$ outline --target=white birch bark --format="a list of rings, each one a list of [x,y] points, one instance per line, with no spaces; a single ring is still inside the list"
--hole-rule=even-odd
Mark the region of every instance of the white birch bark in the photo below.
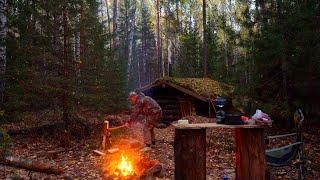
[[[131,65],[133,58],[133,44],[135,29],[135,23],[136,5],[136,1],[134,0],[132,2],[132,4],[130,16],[130,29],[128,41],[128,56],[127,73],[127,79],[129,83],[130,77],[130,73]],[[138,72],[139,74],[139,69]]]
[[[110,18],[109,9],[109,5],[108,0],[105,0],[107,13],[107,19],[108,31],[111,36],[111,31]],[[109,45],[110,51],[112,47],[111,42],[112,44],[112,39],[110,39],[110,43]]]
[[[169,40],[167,52],[168,54],[168,60],[167,58],[168,64],[167,68],[168,76],[170,76],[170,67],[172,67],[172,42],[170,38]]]

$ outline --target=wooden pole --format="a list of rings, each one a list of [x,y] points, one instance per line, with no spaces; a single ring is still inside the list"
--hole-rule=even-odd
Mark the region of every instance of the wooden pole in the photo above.
[[[236,179],[241,180],[265,180],[265,174],[266,166],[265,153],[264,132],[263,128],[239,128],[235,129],[236,151]]]
[[[175,180],[206,180],[206,132],[205,128],[189,129],[179,129],[175,129],[174,149],[175,171]]]

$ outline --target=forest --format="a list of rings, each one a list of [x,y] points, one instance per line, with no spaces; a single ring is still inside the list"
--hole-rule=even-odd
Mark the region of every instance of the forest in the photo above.
[[[135,91],[140,95],[140,91],[153,98],[161,105],[164,120],[166,113],[179,114],[179,119],[187,119],[190,124],[206,124],[214,122],[216,110],[212,100],[226,92],[226,88],[232,89],[232,103],[235,109],[250,118],[259,108],[273,120],[272,128],[265,128],[266,134],[280,134],[297,132],[299,139],[303,130],[305,158],[305,179],[316,179],[320,177],[320,147],[319,143],[320,91],[320,1],[314,0],[111,0],[0,0],[0,179],[42,179],[46,177],[50,179],[136,179],[137,177],[110,176],[110,163],[119,155],[111,150],[131,147],[135,143],[143,146],[141,142],[132,142],[126,139],[128,132],[134,131],[133,135],[145,127],[128,126],[131,110],[129,93]],[[139,159],[139,169],[144,164],[156,163],[152,168],[135,171],[135,176],[155,176],[153,171],[160,167],[159,176],[164,179],[193,179],[191,175],[185,176],[178,169],[179,158],[176,149],[179,143],[172,142],[179,138],[179,127],[170,121],[159,122],[155,127],[156,145],[141,149],[144,155],[128,153],[128,157],[145,156],[150,160]],[[242,175],[233,156],[238,153],[237,129],[233,140],[233,129],[212,129],[212,124],[206,127],[204,160],[207,170],[205,179],[220,179],[224,176],[230,179],[241,179],[248,176]],[[290,174],[285,173],[287,169],[270,171],[274,179],[293,179],[297,173],[301,179],[301,171],[295,170]],[[154,97],[150,95],[149,87],[154,93],[167,88],[165,98],[172,95],[184,97],[178,101],[162,99],[164,95]],[[101,133],[104,139],[111,137],[109,148],[93,152],[101,146]],[[297,113],[303,114],[304,126],[297,125]],[[165,101],[168,107],[179,106],[178,110],[166,109],[161,103]],[[45,161],[39,167],[30,161]],[[280,141],[281,146],[289,143],[287,139]],[[205,103],[209,103],[209,112],[205,115],[208,106],[203,107]],[[280,144],[273,141],[267,146]],[[14,157],[12,162],[8,160],[9,156]],[[202,94],[212,90],[210,95]],[[49,162],[60,168],[52,167]],[[224,88],[215,89],[219,85]],[[178,142],[184,142],[183,138]]]

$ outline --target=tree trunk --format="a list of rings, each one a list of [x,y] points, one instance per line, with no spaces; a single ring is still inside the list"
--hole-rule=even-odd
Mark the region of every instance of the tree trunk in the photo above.
[[[80,70],[81,64],[81,27],[81,22],[82,12],[81,10],[83,5],[81,4],[79,11],[81,13],[77,14],[77,25],[80,26],[80,30],[76,31],[74,34],[75,38],[74,47],[75,60],[74,62],[75,64],[74,69],[75,73],[76,89],[76,94],[79,94],[80,90],[81,78],[81,68]],[[80,102],[78,98],[76,104],[79,105],[80,105]]]
[[[148,82],[147,78],[148,80],[147,68],[146,64],[147,58],[146,60],[147,54],[147,50],[146,52],[147,46],[147,40],[146,36],[147,24],[146,13],[146,9],[145,0],[141,0],[141,16],[142,26],[142,30],[141,34],[142,34],[141,40],[142,42],[141,49],[142,57],[137,61],[142,62],[142,75],[141,80],[143,83],[147,83]]]
[[[173,74],[175,63],[175,61],[178,57],[178,52],[179,52],[177,47],[179,47],[180,36],[181,28],[179,12],[179,0],[176,0],[176,17],[177,21],[176,26],[176,36],[175,41],[173,45],[173,51],[174,55],[173,53],[173,58],[171,66],[171,73]]]
[[[286,104],[288,105],[289,104],[288,99],[288,78],[287,74],[288,70],[288,66],[287,59],[285,54],[283,54],[281,58],[281,63],[282,79],[283,95],[283,99],[284,99]]]
[[[59,47],[60,43],[59,38],[60,34],[59,33],[59,29],[61,26],[60,22],[61,20],[61,14],[54,14],[53,17],[53,37],[52,41],[53,47],[53,55],[58,59],[60,59],[59,55],[60,57],[61,53],[59,52],[60,50],[60,45]]]
[[[110,18],[109,9],[108,0],[105,0],[107,13],[107,19],[108,29],[109,35],[111,35],[111,29]],[[112,41],[112,37],[110,36],[110,40],[109,44],[110,42],[109,47],[111,51],[112,45],[111,46]]]
[[[178,35],[179,38],[180,35],[180,26],[179,11],[179,0],[176,0],[176,12],[177,24],[176,31]]]
[[[69,118],[68,95],[69,86],[67,82],[69,77],[69,64],[68,49],[69,45],[68,26],[68,12],[65,10],[64,9],[63,16],[63,41],[64,39],[63,48],[63,64],[64,78],[63,87],[64,91],[62,97],[62,103],[63,115],[63,119],[67,127],[68,127],[69,123]]]
[[[130,29],[128,40],[128,55],[127,72],[127,82],[129,82],[130,78],[130,74],[131,64],[133,60],[133,45],[135,30],[135,23],[136,5],[136,1],[134,0],[132,2],[131,12],[132,11],[130,14],[130,19],[131,21],[129,31]],[[140,72],[140,69],[137,70]]]
[[[170,23],[170,13],[171,15],[170,8],[170,2],[167,2],[166,7],[165,14],[166,12],[166,39],[167,55],[167,59],[165,64],[166,66],[166,68],[163,67],[163,75],[167,75],[168,77],[169,73],[169,68],[171,61],[171,44],[170,46],[171,40]]]
[[[6,8],[7,8],[6,0],[0,0],[0,104],[1,106],[4,102],[5,83],[4,77],[6,70],[6,45],[7,27],[7,26]]]
[[[125,25],[124,29],[125,35],[125,45],[124,52],[125,58],[128,62],[129,61],[128,58],[128,53],[129,51],[128,49],[129,45],[128,47],[129,43],[129,33],[130,29],[128,28],[130,28],[129,23],[129,1],[131,0],[126,0],[124,1],[125,11]]]
[[[167,75],[170,77],[172,74],[172,68],[171,70],[172,66],[172,42],[169,38],[168,43],[168,60],[167,71]]]
[[[264,128],[240,128],[235,130],[236,152],[236,179],[242,180],[246,180],[255,179],[264,180],[265,178],[266,163],[265,156],[264,132]]]
[[[113,0],[113,41],[112,46],[114,50],[116,49],[117,45],[117,8],[118,10],[117,6],[117,2],[118,4],[117,0]]]
[[[203,58],[204,64],[204,77],[207,77],[207,71],[208,67],[207,69],[208,63],[208,53],[207,36],[207,31],[206,14],[206,0],[203,0],[203,56],[204,60]]]
[[[86,37],[85,31],[83,27],[80,27],[80,61],[84,61],[85,59],[85,35]],[[81,24],[83,22],[85,18],[83,10],[83,4],[80,9],[80,20]]]
[[[160,35],[160,12],[161,14],[160,9],[160,0],[157,0],[156,5],[157,16],[156,19],[156,27],[157,41],[156,46],[157,58],[158,72],[157,76],[160,77],[161,77],[161,56],[160,47],[161,43],[160,40],[161,42]]]
[[[138,72],[137,70],[138,76],[138,87],[140,88],[142,87],[142,83],[141,74],[143,74],[144,74],[142,70],[142,73],[141,72],[141,60],[140,58],[136,58],[136,55],[135,55],[135,59],[137,59],[137,64],[138,68],[137,66]],[[134,54],[138,54],[136,52],[136,40],[134,40],[133,47],[135,53]]]
[[[229,67],[228,56],[227,41],[226,26],[226,17],[225,8],[226,8],[224,5],[223,15],[224,21],[223,19],[224,34],[223,32],[224,40],[224,58],[225,62],[226,74],[226,78],[228,78],[229,72]]]
[[[203,128],[199,129],[179,129],[175,129],[174,149],[175,171],[175,180],[206,180],[206,129]]]

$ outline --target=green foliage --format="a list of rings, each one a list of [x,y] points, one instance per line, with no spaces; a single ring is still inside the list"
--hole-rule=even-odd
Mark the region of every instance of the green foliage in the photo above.
[[[17,0],[8,2],[8,24],[10,32],[17,32],[18,36],[9,35],[7,41],[6,103],[1,109],[5,116],[18,114],[24,112],[63,107],[62,98],[67,97],[69,110],[76,110],[78,105],[108,112],[114,112],[126,106],[126,94],[128,90],[144,85],[158,78],[160,66],[156,52],[155,21],[157,13],[150,8],[153,4],[148,1],[119,1],[117,22],[118,28],[114,34],[107,33],[105,25],[99,18],[100,0],[50,0],[41,2],[33,0],[29,1]],[[213,79],[233,85],[239,98],[238,102],[251,101],[255,102],[255,108],[259,108],[280,118],[286,118],[298,106],[303,106],[309,115],[320,111],[318,103],[320,86],[320,48],[319,19],[320,5],[317,0],[305,1],[255,1],[251,0],[229,1],[207,1],[207,33],[204,39],[202,23],[201,1],[161,1],[160,35],[161,39],[161,59],[167,71],[167,60],[171,60],[174,68],[174,75],[178,77],[203,77],[204,68],[203,49],[204,41],[208,44],[208,76]],[[135,23],[132,50],[128,46],[130,29],[128,26],[134,17]],[[109,48],[111,39],[116,36],[117,47]],[[132,63],[128,65],[129,48],[132,52]],[[76,51],[79,39],[80,35],[80,56]],[[167,58],[170,41],[172,46],[170,50],[171,58]],[[68,62],[66,66],[64,52],[66,47]],[[68,46],[64,46],[64,39],[68,39]],[[64,12],[67,16],[67,23],[64,22]],[[131,16],[135,10],[135,16]]]
[[[235,91],[239,98],[237,101],[239,105],[245,106],[245,101],[255,102],[254,108],[259,108],[273,115],[273,119],[289,119],[297,107],[302,107],[311,115],[318,115],[320,108],[318,104],[320,85],[320,70],[319,51],[320,46],[319,21],[320,3],[315,0],[304,2],[296,0],[292,1],[262,1],[242,0],[234,2],[229,1],[213,2],[208,2],[207,33],[207,43],[209,48],[208,73],[211,78],[234,85]],[[202,19],[197,8],[192,2],[183,1],[181,8],[190,14],[180,13],[182,18],[187,18],[182,21],[182,30],[180,40],[178,57],[175,66],[175,75],[179,77],[201,77],[203,71],[202,32],[203,28],[198,24]]]
[[[304,2],[296,1],[285,1],[281,2],[277,1],[277,3],[267,2],[257,5],[266,8],[259,11],[255,11],[255,22],[247,18],[243,20],[243,28],[252,33],[250,37],[242,37],[242,47],[246,48],[249,55],[242,59],[242,65],[250,74],[250,80],[245,87],[238,86],[238,91],[242,94],[248,94],[251,98],[261,102],[260,107],[265,109],[279,119],[288,119],[293,113],[296,107],[303,107],[306,109],[318,103],[316,99],[319,99],[319,93],[316,93],[320,90],[319,71],[320,65],[316,58],[319,57],[319,43],[320,37],[317,31],[318,27],[316,25],[319,21],[316,14],[319,13],[319,2],[313,1]],[[244,12],[248,14],[248,11]]]
[[[118,110],[125,106],[125,99],[121,98],[125,92],[124,72],[121,63],[114,61],[112,52],[107,47],[109,40],[103,24],[98,16],[99,2],[95,0],[75,0],[71,1],[57,0],[51,0],[42,2],[34,1],[22,1],[18,0],[8,2],[8,26],[19,34],[17,37],[9,36],[7,42],[7,47],[6,100],[4,107],[6,117],[15,118],[17,114],[30,111],[36,111],[57,108],[63,108],[63,98],[67,96],[67,105],[70,112],[74,111],[78,105],[94,109],[105,110],[109,112]]]
[[[202,51],[202,47],[199,34],[196,30],[191,30],[191,31],[183,33],[181,37],[181,43],[180,52],[177,60],[176,69],[176,76],[179,77],[202,77],[203,75],[203,68]]]

